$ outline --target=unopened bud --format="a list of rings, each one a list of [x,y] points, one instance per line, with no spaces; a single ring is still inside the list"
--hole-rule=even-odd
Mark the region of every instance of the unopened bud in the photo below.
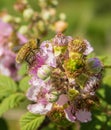
[[[28,27],[24,25],[19,28],[19,33],[22,34],[26,34],[28,31]]]
[[[12,16],[7,14],[8,15],[4,15],[2,19],[4,22],[9,22],[13,20],[13,17]]]
[[[56,14],[56,10],[54,8],[50,8],[49,11],[51,16],[55,16]]]
[[[95,73],[99,73],[102,69],[103,68],[102,64],[98,58],[92,58],[88,60],[87,63],[87,68],[90,72]]]
[[[50,77],[51,71],[50,67],[46,65],[44,65],[38,69],[37,75],[40,79],[45,80],[46,80]]]
[[[56,102],[57,101],[59,97],[59,93],[56,91],[52,91],[49,98],[49,102]]]
[[[42,13],[42,18],[47,21],[48,20],[50,19],[51,15],[49,11],[48,10],[44,10]]]
[[[59,20],[61,21],[57,21],[54,25],[55,31],[58,32],[63,32],[67,29],[68,25],[65,21]]]
[[[26,9],[25,9],[23,13],[23,17],[27,20],[31,19],[32,15],[33,17],[34,11],[30,8]]]
[[[44,22],[41,20],[37,22],[37,28],[40,32],[44,33],[46,31],[46,27]]]
[[[17,17],[14,18],[14,19],[16,23],[20,23],[21,22],[21,18]]]
[[[51,2],[53,6],[57,6],[58,5],[58,1],[56,0],[51,0]]]
[[[62,21],[66,20],[66,15],[64,13],[60,13],[59,17],[61,21],[62,19]]]

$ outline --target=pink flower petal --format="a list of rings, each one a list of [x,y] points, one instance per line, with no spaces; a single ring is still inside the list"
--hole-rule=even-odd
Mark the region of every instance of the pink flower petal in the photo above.
[[[19,33],[17,33],[17,37],[19,38],[20,42],[20,44],[23,44],[27,42],[28,40],[26,37]]]
[[[94,49],[93,48],[87,40],[84,40],[87,45],[87,48],[83,54],[86,55],[90,54]]]
[[[11,35],[12,31],[12,29],[11,25],[8,25],[10,24],[3,22],[0,18],[0,36],[6,36],[6,37],[10,35]]]
[[[66,94],[61,94],[63,95],[60,95],[58,100],[57,103],[58,105],[62,106],[68,102],[68,98]]]
[[[66,117],[70,122],[75,122],[76,119],[73,108],[74,107],[70,106],[68,108],[64,110]]]
[[[80,110],[76,112],[77,121],[78,120],[81,122],[86,122],[91,121],[91,112],[84,110]]]

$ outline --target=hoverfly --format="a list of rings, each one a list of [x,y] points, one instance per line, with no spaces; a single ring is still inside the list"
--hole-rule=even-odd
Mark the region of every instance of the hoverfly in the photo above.
[[[39,48],[40,44],[40,40],[38,39],[30,39],[32,40],[28,40],[30,41],[28,42],[22,46],[20,50],[19,50],[17,55],[16,58],[16,62],[18,63],[22,63],[24,61],[28,62],[30,64],[34,61],[35,57],[35,54]]]

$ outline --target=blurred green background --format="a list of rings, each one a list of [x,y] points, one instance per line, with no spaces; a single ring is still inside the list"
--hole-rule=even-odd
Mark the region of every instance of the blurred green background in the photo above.
[[[67,35],[71,35],[74,37],[78,36],[86,38],[91,44],[94,48],[97,55],[106,55],[110,56],[111,52],[111,0],[59,0],[59,4],[57,10],[57,12],[58,14],[62,12],[66,14],[67,17],[68,27],[67,31],[65,32]],[[7,9],[10,14],[14,14],[19,15],[13,9],[13,5],[15,2],[15,0],[0,0],[0,11],[4,9]],[[9,120],[8,125],[10,126],[10,130],[19,130],[19,127],[18,122],[14,121],[14,119],[10,119],[12,120]],[[37,0],[28,0],[35,10],[39,10]],[[12,123],[9,122],[14,122]],[[16,128],[13,127],[15,126]]]

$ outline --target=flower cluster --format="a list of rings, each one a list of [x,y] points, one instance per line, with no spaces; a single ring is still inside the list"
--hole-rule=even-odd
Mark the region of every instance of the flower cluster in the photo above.
[[[40,11],[37,11],[33,9],[28,1],[29,0],[17,0],[14,6],[14,9],[22,14],[22,16],[23,16],[21,20],[18,20],[21,22],[19,23],[23,25],[19,27],[19,33],[20,31],[23,35],[24,34],[29,37],[41,37],[46,36],[49,30],[51,31],[58,32],[58,31],[62,32],[67,29],[67,24],[65,20],[66,18],[65,14],[63,13],[60,14],[59,17],[57,17],[56,8],[58,4],[58,0],[38,0],[38,5],[40,9]],[[23,20],[25,24],[22,24],[23,22]],[[35,4],[37,4],[36,2]],[[29,30],[31,31],[28,31]]]
[[[31,79],[29,83],[31,86],[26,94],[28,99],[36,103],[28,105],[28,110],[33,113],[38,114],[45,114],[52,120],[58,123],[65,123],[64,121],[74,122],[77,121],[83,122],[87,122],[91,120],[91,113],[90,111],[92,106],[96,103],[98,103],[98,98],[96,95],[96,90],[99,88],[102,77],[102,74],[103,66],[99,59],[97,58],[89,58],[89,60],[87,56],[93,51],[93,49],[88,41],[83,39],[78,38],[73,38],[70,36],[66,36],[61,33],[58,33],[54,38],[48,41],[46,41],[42,42],[39,49],[35,55],[35,59],[31,65],[29,65],[29,74],[31,77]]]

